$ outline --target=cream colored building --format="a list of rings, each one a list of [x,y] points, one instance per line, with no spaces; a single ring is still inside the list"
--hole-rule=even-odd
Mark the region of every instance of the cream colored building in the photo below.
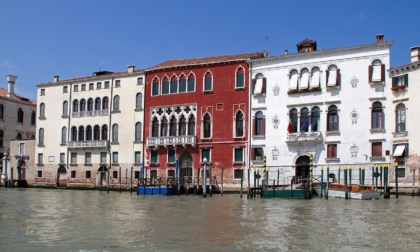
[[[62,80],[57,75],[52,82],[38,84],[38,107],[40,111],[37,121],[37,145],[35,150],[37,173],[34,183],[36,185],[65,186],[114,186],[119,185],[126,186],[140,176],[141,165],[143,158],[143,112],[144,72],[140,70],[135,70],[134,66],[129,66],[127,71],[121,72],[95,72],[93,76]]]

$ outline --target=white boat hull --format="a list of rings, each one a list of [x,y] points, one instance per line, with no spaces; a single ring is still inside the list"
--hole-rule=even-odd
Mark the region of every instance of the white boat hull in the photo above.
[[[348,192],[348,198],[351,199],[358,199],[365,200],[376,199],[380,199],[380,192],[372,191],[364,191],[360,192]],[[339,190],[324,189],[323,195],[328,194],[328,197],[339,198],[345,198],[345,191]],[[316,193],[321,196],[321,188],[315,188]]]

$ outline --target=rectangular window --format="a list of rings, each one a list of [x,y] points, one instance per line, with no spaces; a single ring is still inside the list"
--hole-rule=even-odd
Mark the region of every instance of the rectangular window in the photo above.
[[[91,164],[91,152],[86,152],[85,155],[85,164]]]
[[[38,164],[43,164],[43,153],[38,153]]]
[[[156,96],[159,95],[159,82],[154,82],[152,85],[152,96]]]
[[[110,88],[109,87],[110,82],[109,81],[105,81],[104,84],[104,88],[106,89]]]
[[[101,152],[100,155],[100,163],[103,164],[107,163],[107,153],[105,152]]]
[[[140,171],[135,171],[134,174],[134,179],[140,179]]]
[[[89,83],[89,90],[93,90],[94,88],[94,83]]]
[[[170,85],[170,93],[173,94],[178,93],[178,84],[177,80],[171,80]]]
[[[372,157],[382,157],[382,142],[372,142]]]
[[[150,178],[156,179],[157,177],[157,170],[151,170],[150,173]]]
[[[155,164],[159,163],[158,162],[158,151],[156,150],[151,150],[150,157],[150,163]]]
[[[141,152],[139,151],[135,151],[134,155],[135,163],[136,164],[140,164],[141,162]]]
[[[114,179],[118,179],[118,171],[113,171],[113,176],[112,174],[113,178]]]
[[[143,85],[144,81],[143,77],[139,77],[138,79],[137,77],[137,85]]]
[[[40,91],[40,95],[43,96],[45,95],[45,89],[41,89]]]
[[[403,74],[405,75],[397,76],[392,78],[392,87],[393,89],[397,89],[401,88],[408,87],[408,74]]]
[[[68,86],[63,86],[63,93],[68,93]]]
[[[118,152],[113,152],[112,155],[112,162],[113,164],[117,164],[118,162]]]
[[[66,163],[65,158],[65,153],[60,153],[60,164],[65,164]]]
[[[327,147],[327,158],[331,159],[332,158],[337,158],[337,144],[328,144]]]
[[[25,155],[25,143],[19,143],[19,155]]]
[[[91,171],[86,171],[86,178],[89,179],[91,178]]]
[[[115,83],[115,87],[120,87],[121,85],[121,84],[120,80],[116,80]]]
[[[162,83],[162,95],[169,94],[169,90],[170,86],[169,87],[169,82],[168,80],[164,80]]]
[[[263,148],[253,148],[253,160],[256,161],[262,161],[264,156]]]
[[[234,162],[241,163],[239,162],[243,162],[244,158],[243,151],[244,149],[241,147],[236,147],[238,148],[234,148]]]
[[[234,179],[239,179],[243,178],[243,169],[234,169]]]
[[[72,152],[71,155],[71,164],[76,164],[77,162],[77,153]]]
[[[210,149],[208,148],[204,148],[206,149],[202,149],[201,152],[201,162],[204,162],[204,158],[206,158],[208,163],[211,162],[210,155]]]
[[[167,176],[170,177],[174,178],[175,176],[175,170],[168,170],[167,172]]]
[[[180,79],[179,82],[179,93],[183,93],[187,91],[187,80],[185,79]]]
[[[42,170],[38,170],[37,172],[37,176],[38,178],[42,178]]]
[[[187,92],[194,92],[195,90],[195,79],[193,78],[188,78],[188,81]]]
[[[206,76],[205,78],[204,91],[211,91],[212,89],[212,77],[210,76]]]
[[[78,85],[74,85],[73,87],[73,91],[76,92],[78,92]]]
[[[102,83],[101,82],[97,82],[96,88],[99,89],[103,88],[102,87]]]
[[[81,84],[81,91],[86,91],[86,84]]]
[[[71,171],[71,178],[76,178],[76,171]]]
[[[173,149],[168,149],[167,155],[168,157],[168,163],[175,163],[175,150]]]
[[[244,72],[238,72],[236,75],[236,88],[244,88]]]

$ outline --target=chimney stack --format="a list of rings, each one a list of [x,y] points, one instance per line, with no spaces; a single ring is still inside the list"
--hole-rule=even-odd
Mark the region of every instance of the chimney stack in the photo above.
[[[5,76],[7,77],[8,85],[8,97],[12,99],[14,98],[14,85],[16,81],[17,77],[18,76],[10,75]]]
[[[419,46],[415,46],[410,48],[411,54],[411,62],[415,62],[420,60],[420,48]]]
[[[377,35],[376,36],[376,40],[378,44],[381,43],[385,42],[384,39],[384,35],[383,34],[379,34]]]
[[[54,77],[54,82],[58,82],[59,80],[59,76],[57,75],[55,76]]]
[[[131,66],[133,65],[129,66],[128,67],[128,73],[134,73],[135,67],[136,66]]]
[[[288,55],[288,50],[284,50],[284,55]]]

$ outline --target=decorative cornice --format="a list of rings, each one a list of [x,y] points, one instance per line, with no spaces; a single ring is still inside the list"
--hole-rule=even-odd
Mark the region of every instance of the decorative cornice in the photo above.
[[[414,62],[404,65],[392,68],[391,67],[388,71],[391,77],[403,74],[420,69],[420,61],[415,61],[417,62]]]

